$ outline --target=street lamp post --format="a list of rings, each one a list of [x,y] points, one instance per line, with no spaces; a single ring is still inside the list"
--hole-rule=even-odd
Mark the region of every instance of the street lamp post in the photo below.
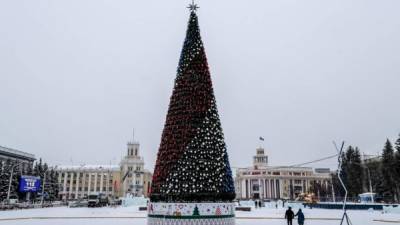
[[[19,163],[11,166],[11,171],[9,179],[9,182],[7,196],[7,203],[9,203],[10,197],[11,188],[13,176],[14,170],[15,167],[18,166],[22,165],[24,163]]]
[[[44,175],[42,187],[41,200],[40,206],[41,205],[43,207],[44,196],[44,192],[46,180],[46,176],[48,169],[48,168],[44,171]]]
[[[10,195],[12,180],[14,170],[14,166],[13,165],[11,169],[11,173],[10,175],[8,188],[7,197],[7,203],[9,203]]]
[[[368,166],[363,162],[359,163],[354,163],[361,166],[367,170],[368,177],[369,187],[369,191],[371,196],[371,200],[373,204],[374,202],[374,198],[373,194],[372,185],[370,173],[370,170]]]
[[[369,189],[371,197],[372,204],[373,202],[374,204],[374,199],[373,194],[371,181],[370,170],[367,165],[366,167],[365,165],[365,167],[367,170],[369,182]]]

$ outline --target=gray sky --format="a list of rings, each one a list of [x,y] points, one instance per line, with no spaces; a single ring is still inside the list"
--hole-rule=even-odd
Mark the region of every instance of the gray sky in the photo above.
[[[220,115],[232,166],[240,167],[249,165],[259,143],[257,138],[262,135],[272,165],[291,165],[333,154],[332,140],[344,140],[368,153],[380,152],[387,137],[395,139],[400,131],[399,121],[400,77],[400,1],[336,0],[275,1],[201,0],[198,14],[202,35],[208,58]],[[175,76],[188,18],[187,1],[76,0],[68,1],[23,1],[3,0],[0,5],[0,144],[32,153],[53,164],[88,163],[107,164],[111,161],[116,164],[126,149],[126,142],[130,140],[134,126],[148,170],[153,168]],[[335,167],[335,159],[315,166]]]

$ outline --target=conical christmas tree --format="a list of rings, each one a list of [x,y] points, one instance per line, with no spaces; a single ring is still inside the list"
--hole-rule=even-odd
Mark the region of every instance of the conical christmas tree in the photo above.
[[[205,202],[232,201],[235,197],[233,180],[215,99],[206,56],[200,33],[196,11],[197,6],[192,4],[186,35],[180,59],[172,95],[157,157],[153,178],[151,193],[151,202]]]

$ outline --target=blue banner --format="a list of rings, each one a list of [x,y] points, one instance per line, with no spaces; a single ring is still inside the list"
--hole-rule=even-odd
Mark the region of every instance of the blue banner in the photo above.
[[[25,175],[21,176],[19,184],[19,192],[35,192],[39,191],[41,183],[40,177],[28,176],[23,176]]]

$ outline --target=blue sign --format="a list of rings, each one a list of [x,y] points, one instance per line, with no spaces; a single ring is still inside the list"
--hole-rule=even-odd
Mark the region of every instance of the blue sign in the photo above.
[[[19,192],[35,192],[39,191],[41,183],[40,177],[28,176],[21,176],[19,184]]]

